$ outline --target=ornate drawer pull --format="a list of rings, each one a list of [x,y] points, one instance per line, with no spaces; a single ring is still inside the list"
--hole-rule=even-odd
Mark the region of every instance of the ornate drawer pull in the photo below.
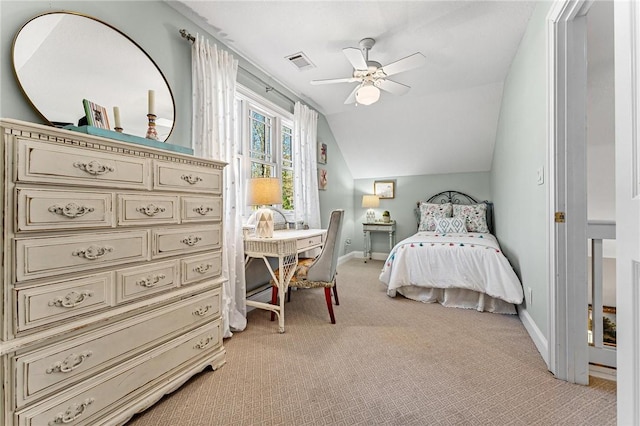
[[[136,284],[147,288],[155,286],[159,281],[167,277],[166,276],[165,274],[158,274],[154,276],[148,276],[136,282]]]
[[[84,302],[88,297],[93,297],[93,292],[88,290],[84,290],[79,293],[75,291],[72,291],[64,296],[60,296],[48,302],[48,306],[54,306],[68,308],[72,308],[77,306]]]
[[[204,180],[202,178],[198,176],[188,175],[182,175],[181,178],[182,179],[188,183],[192,185],[202,181]]]
[[[79,354],[75,354],[73,353],[66,357],[63,361],[59,361],[50,366],[46,371],[47,374],[50,374],[58,372],[66,373],[72,371],[76,368],[80,366],[83,362],[93,354],[92,351],[85,351]]]
[[[197,308],[193,313],[195,315],[200,316],[204,316],[213,306],[209,304],[210,305],[205,305],[207,306]]]
[[[104,165],[99,162],[95,160],[93,160],[88,163],[78,162],[74,162],[73,166],[94,176],[102,175],[111,172],[115,171],[115,167],[108,165]]]
[[[85,249],[79,249],[75,250],[72,254],[74,256],[82,257],[89,260],[95,260],[103,256],[108,253],[113,251],[113,248],[107,246],[101,247],[92,245]]]
[[[50,421],[48,425],[53,426],[61,424],[68,424],[73,422],[76,420],[84,413],[88,406],[92,404],[96,400],[93,398],[86,398],[82,403],[78,404],[75,403],[68,407],[66,411],[62,413],[58,413],[54,419],[55,420]]]
[[[69,203],[65,206],[53,205],[48,208],[49,212],[64,216],[70,218],[77,218],[94,211],[94,207],[81,206],[75,203]]]
[[[213,265],[209,263],[205,264],[202,264],[198,266],[193,269],[194,271],[202,274],[206,273],[209,269],[211,269]]]
[[[193,211],[199,214],[204,216],[205,215],[209,212],[215,210],[211,207],[206,207],[203,205],[200,206],[195,208],[194,207]]]
[[[196,349],[203,349],[207,347],[214,339],[215,338],[211,335],[209,335],[205,338],[203,338],[193,347]]]
[[[159,213],[163,212],[166,210],[164,207],[160,207],[153,204],[149,204],[146,206],[140,206],[136,208],[136,212],[137,211],[146,215],[150,217],[154,216]]]
[[[203,239],[202,238],[198,236],[190,235],[189,236],[182,239],[181,242],[189,246],[193,246]]]

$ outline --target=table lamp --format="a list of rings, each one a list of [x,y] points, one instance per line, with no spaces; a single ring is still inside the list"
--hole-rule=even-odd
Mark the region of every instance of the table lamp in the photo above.
[[[265,207],[269,205],[278,204],[282,202],[282,195],[281,186],[279,178],[265,178],[251,178],[248,183],[247,200],[248,205],[260,207],[255,214],[255,236],[262,238],[272,238],[274,229],[273,212],[271,209]]]
[[[366,215],[366,219],[367,223],[371,223],[375,222],[375,213],[373,209],[379,206],[379,197],[376,195],[363,195],[362,202],[362,207],[368,209]]]

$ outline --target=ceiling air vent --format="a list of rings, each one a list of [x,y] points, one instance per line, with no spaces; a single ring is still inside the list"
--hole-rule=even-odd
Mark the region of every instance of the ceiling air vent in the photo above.
[[[303,52],[299,52],[288,56],[285,58],[299,70],[301,71],[313,68],[315,68],[315,66],[306,56]]]

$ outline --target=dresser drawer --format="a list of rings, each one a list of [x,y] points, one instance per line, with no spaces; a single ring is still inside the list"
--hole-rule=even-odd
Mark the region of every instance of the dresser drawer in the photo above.
[[[48,144],[29,140],[19,139],[18,162],[18,182],[36,182],[55,183],[67,185],[82,185],[125,188],[150,188],[151,184],[150,173],[150,160],[118,154],[114,154],[60,145]]]
[[[172,228],[153,230],[153,250],[152,257],[157,258],[204,250],[205,249],[216,249],[221,247],[221,224],[205,225],[194,227]]]
[[[156,293],[168,290],[179,286],[178,273],[179,266],[177,261],[164,262],[116,271],[116,303],[118,304],[127,302]]]
[[[178,223],[178,197],[162,196],[148,196],[136,194],[124,194],[118,196],[118,225],[141,225],[161,223]]]
[[[181,197],[181,218],[183,223],[189,222],[206,221],[222,221],[222,198],[188,197]]]
[[[95,375],[99,372],[149,349],[153,344],[163,338],[207,320],[212,321],[220,315],[221,297],[220,288],[147,313],[60,344],[30,353],[14,357],[13,361],[22,393],[16,394],[16,406],[20,407],[36,399],[68,387],[72,384],[84,378]]]
[[[201,327],[111,370],[92,378],[90,388],[84,387],[63,392],[53,399],[17,412],[18,425],[43,425],[69,423],[76,425],[96,424],[94,420],[98,414],[103,414],[120,399],[126,396],[130,397],[142,392],[141,388],[159,377],[172,372],[191,360],[213,356],[215,350],[221,347],[220,319]]]
[[[53,326],[58,321],[76,317],[80,315],[94,312],[112,306],[113,273],[102,273],[79,279],[53,284],[15,290],[17,303],[17,316],[18,320],[17,331],[23,331],[44,325]]]
[[[84,192],[74,191],[60,191],[28,189],[18,189],[17,194],[17,211],[18,231],[70,229],[93,227],[114,227],[113,200],[114,196],[110,193]]]
[[[221,194],[222,190],[222,170],[213,168],[193,166],[159,161],[154,161],[154,188],[160,190],[204,192],[204,193]]]
[[[132,230],[128,232],[100,233],[85,234],[69,237],[48,237],[28,239],[22,238],[15,239],[16,249],[16,277],[18,281],[34,278],[53,276],[59,274],[85,270],[137,261],[148,260],[148,230]]]
[[[198,255],[183,259],[179,262],[181,263],[182,279],[181,284],[184,285],[189,284],[203,280],[217,277],[221,275],[222,269],[222,256],[221,252],[214,252],[202,255]]]

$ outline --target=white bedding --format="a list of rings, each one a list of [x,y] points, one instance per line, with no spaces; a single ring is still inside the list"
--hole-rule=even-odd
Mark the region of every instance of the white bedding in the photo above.
[[[513,304],[520,304],[523,299],[522,286],[508,261],[502,252],[494,235],[483,233],[440,234],[433,232],[419,232],[395,245],[385,263],[379,278],[388,287],[387,294],[394,298],[397,292],[411,299],[429,302],[438,302],[444,305],[503,313],[517,313]]]

